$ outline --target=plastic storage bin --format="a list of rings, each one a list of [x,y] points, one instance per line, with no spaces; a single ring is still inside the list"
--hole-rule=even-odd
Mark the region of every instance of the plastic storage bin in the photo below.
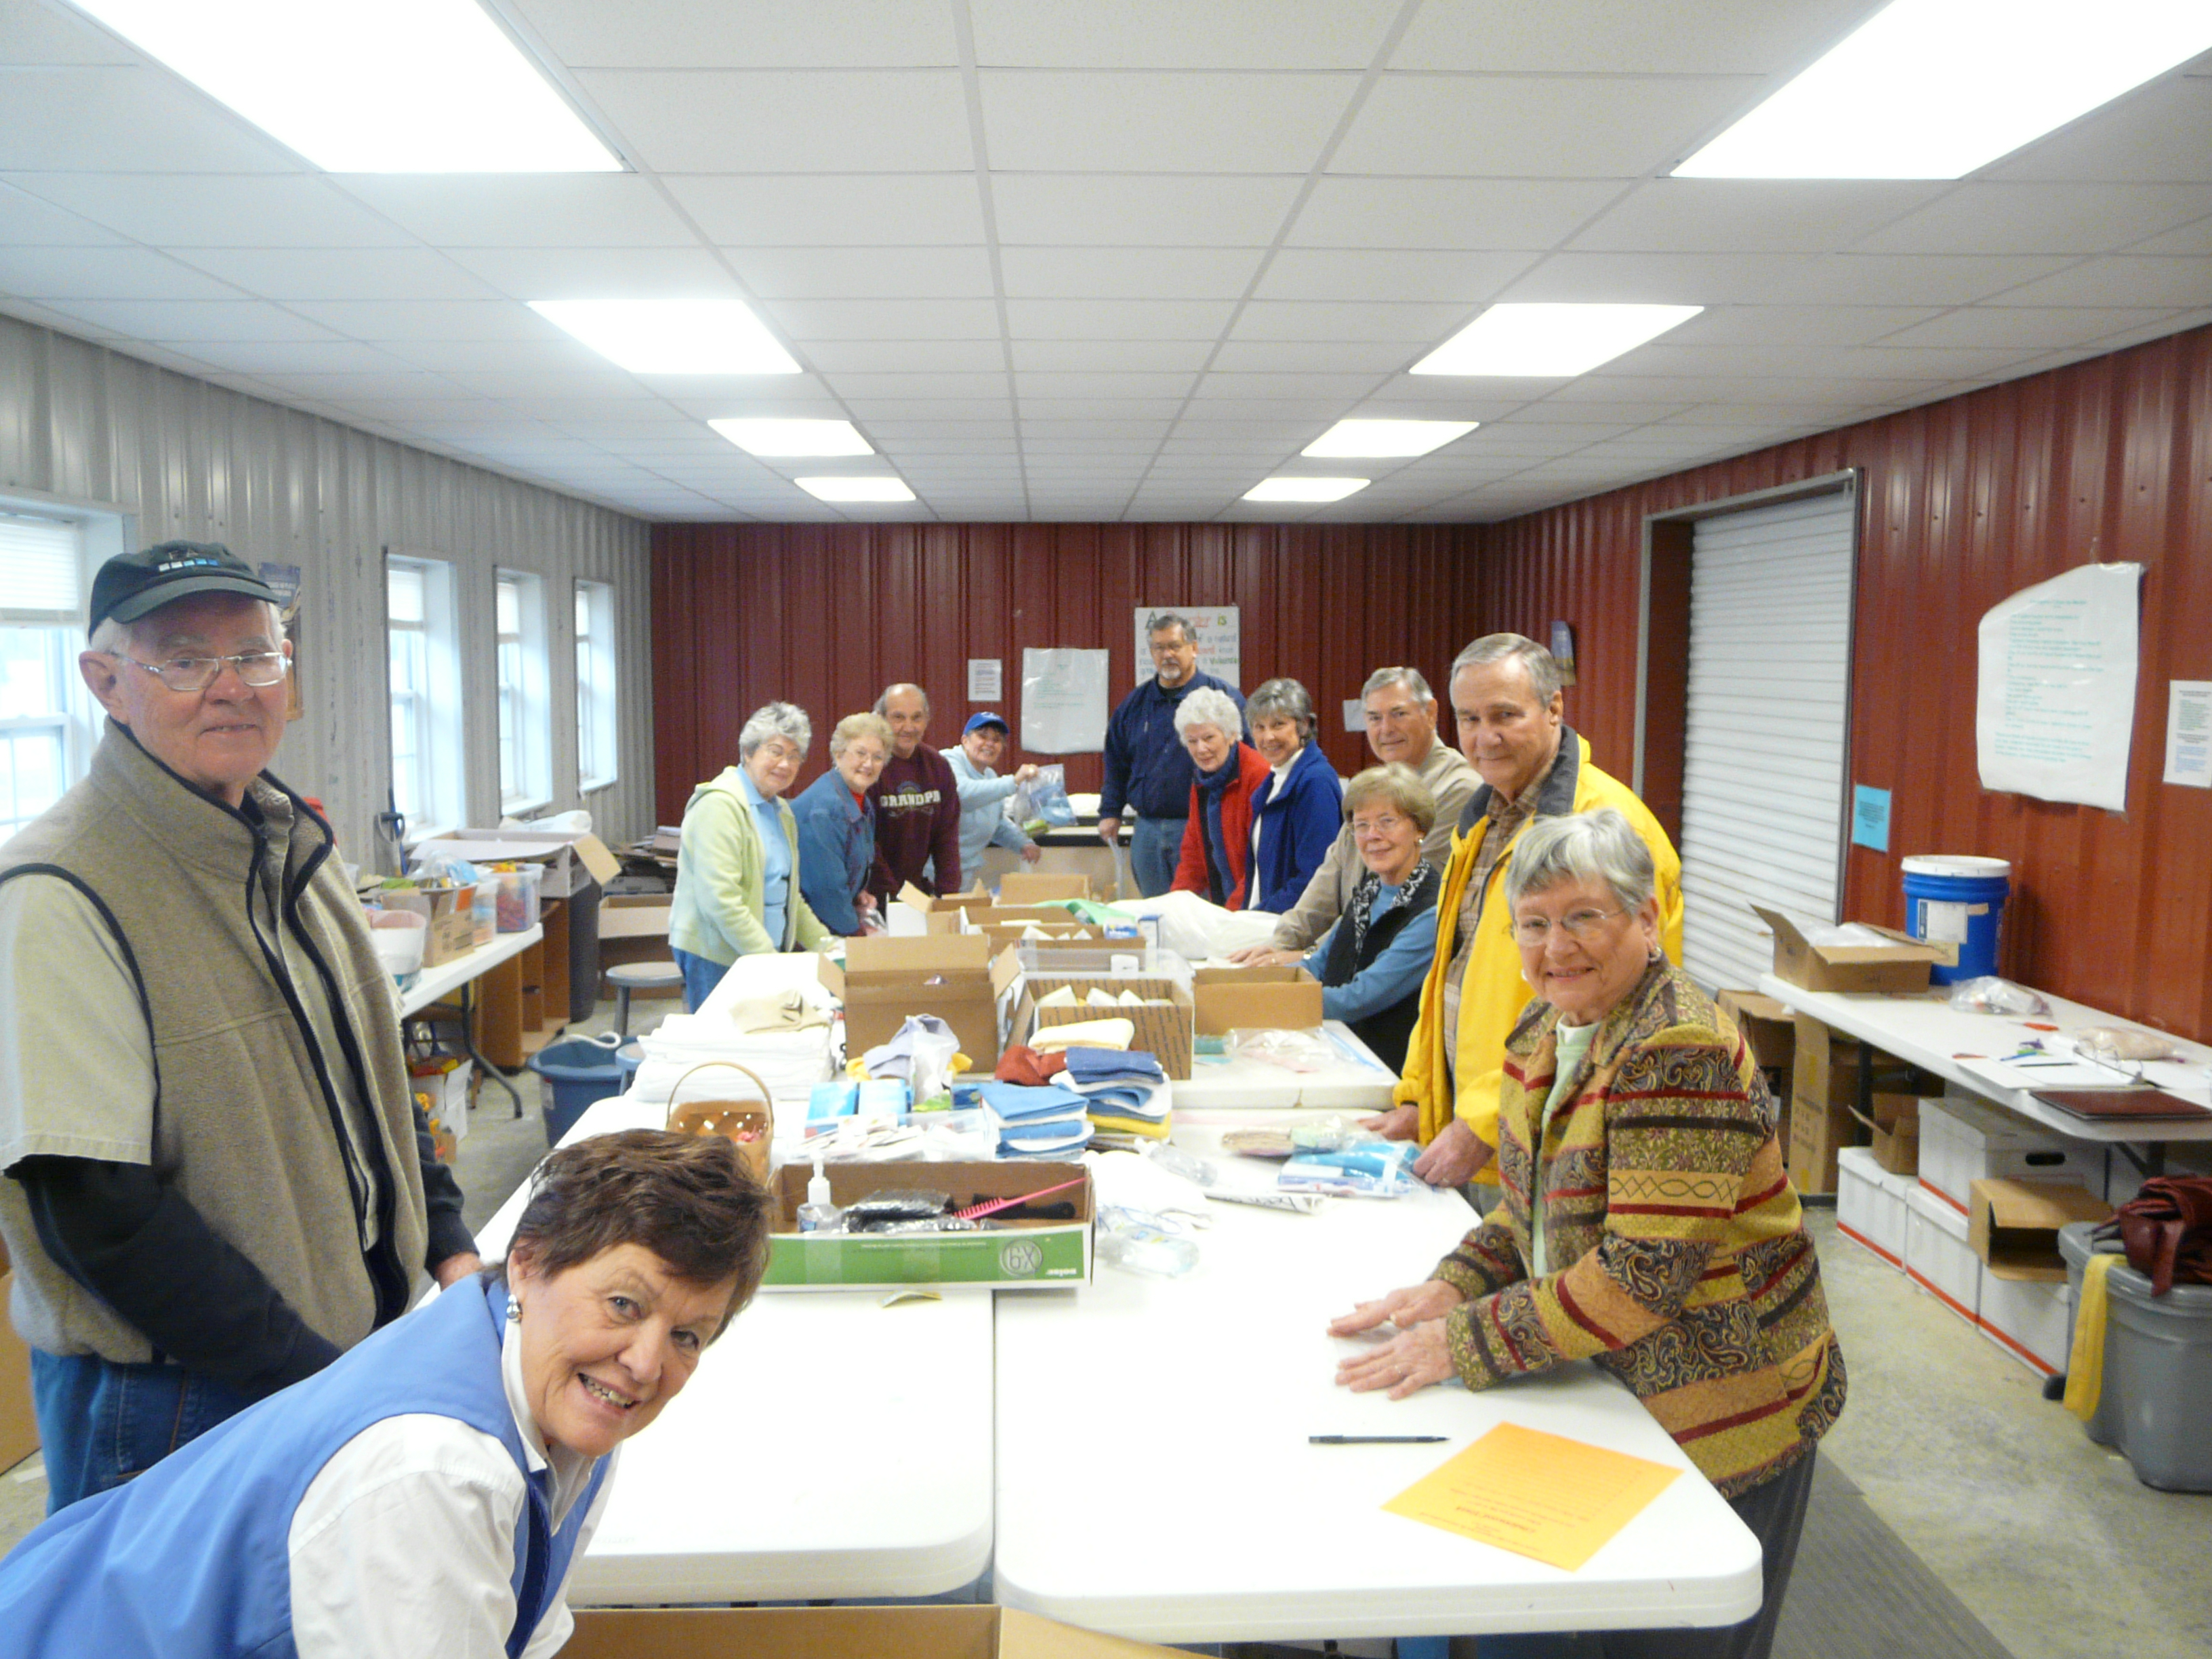
[[[2109,1313],[2100,1397],[2096,1414],[2083,1426],[2092,1440],[2122,1452],[2142,1483],[2164,1490],[2212,1492],[2212,1286],[2175,1284],[2163,1297],[2152,1295],[2149,1280],[2121,1261],[2110,1270],[2107,1284]],[[2060,1229],[2059,1243],[2076,1310],[2094,1225],[2079,1222]]]
[[[544,1079],[552,1095],[542,1115],[548,1146],[556,1145],[590,1105],[623,1092],[627,1082],[625,1070],[617,1051],[619,1042],[577,1037],[550,1044],[526,1060],[527,1067]]]
[[[1839,1152],[1837,1200],[1837,1230],[1875,1255],[1893,1269],[1903,1271],[1907,1234],[1907,1199],[1915,1185],[1914,1176],[1885,1171],[1875,1161],[1871,1148],[1852,1147]]]

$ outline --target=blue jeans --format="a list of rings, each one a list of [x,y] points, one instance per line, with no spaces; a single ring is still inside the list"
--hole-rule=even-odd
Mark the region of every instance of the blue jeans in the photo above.
[[[92,1355],[59,1356],[32,1350],[33,1392],[49,1488],[47,1513],[123,1483],[253,1402],[246,1394],[210,1377],[167,1364],[122,1364]]]
[[[1152,818],[1139,817],[1132,828],[1129,852],[1131,872],[1142,896],[1155,897],[1170,890],[1175,879],[1188,818]]]
[[[696,1013],[705,1000],[728,971],[729,964],[719,963],[681,949],[672,947],[672,957],[683,974],[686,1013]]]

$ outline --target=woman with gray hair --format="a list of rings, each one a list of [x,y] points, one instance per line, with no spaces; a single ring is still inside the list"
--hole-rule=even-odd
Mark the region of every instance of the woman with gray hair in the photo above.
[[[671,952],[684,976],[686,1012],[696,1012],[738,955],[797,949],[821,951],[833,938],[809,907],[801,890],[799,833],[791,807],[781,799],[795,780],[811,741],[811,726],[804,711],[781,701],[763,706],[748,719],[739,734],[740,763],[696,787],[684,814],[678,875],[671,910]]]
[[[792,807],[801,836],[804,900],[829,930],[847,938],[880,929],[874,896],[865,889],[875,855],[875,810],[868,793],[890,756],[893,736],[889,722],[872,712],[848,715],[834,727],[828,744],[832,768],[798,796]]]
[[[1192,760],[1195,774],[1178,868],[1170,890],[1194,892],[1230,911],[1250,908],[1255,794],[1273,775],[1267,760],[1242,739],[1243,719],[1236,703],[1226,693],[1203,686],[1187,694],[1176,706],[1174,727]]]
[[[1334,842],[1341,821],[1342,785],[1313,739],[1316,723],[1312,699],[1297,680],[1280,677],[1263,683],[1248,699],[1246,713],[1254,747],[1267,763],[1272,773],[1254,796],[1252,890],[1248,909],[1282,912],[1296,904]]]
[[[1627,1385],[1759,1539],[1764,1557],[1765,1606],[1745,1623],[1710,1632],[1607,1632],[1598,1651],[1763,1659],[1771,1648],[1809,1495],[1816,1446],[1845,1403],[1845,1369],[1826,1308],[1817,1260],[1777,1136],[1777,1108],[1752,1054],[1726,1013],[1664,955],[1655,859],[1626,816],[1610,808],[1538,820],[1522,833],[1504,884],[1510,919],[1484,919],[1510,933],[1535,997],[1506,1041],[1498,1123],[1502,1201],[1422,1283],[1359,1304],[1328,1327],[1339,1337],[1390,1328],[1395,1334],[1340,1364],[1336,1380],[1357,1391],[1389,1389],[1394,1400],[1455,1376],[1471,1390],[1588,1358]],[[1571,1651],[1559,1638],[1483,1637],[1482,1650],[1516,1658]]]

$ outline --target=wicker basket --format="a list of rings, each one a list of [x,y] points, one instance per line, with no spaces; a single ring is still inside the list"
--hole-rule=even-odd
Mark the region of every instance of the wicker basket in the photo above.
[[[671,1091],[671,1104],[665,1127],[673,1132],[701,1135],[720,1135],[732,1141],[747,1169],[765,1186],[768,1182],[775,1112],[769,1087],[755,1073],[734,1061],[710,1060],[686,1071]],[[700,1099],[677,1103],[675,1097],[687,1081],[700,1072],[719,1066],[739,1072],[759,1094],[757,1103],[731,1098]]]

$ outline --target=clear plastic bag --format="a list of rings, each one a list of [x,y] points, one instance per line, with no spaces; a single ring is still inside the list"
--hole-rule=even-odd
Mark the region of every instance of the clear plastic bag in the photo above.
[[[2140,1063],[2148,1061],[2177,1060],[2182,1057],[2171,1041],[2158,1033],[2118,1027],[2088,1027],[2072,1033],[2078,1051],[2087,1058],[2112,1064]]]
[[[2015,1018],[2048,1018],[2052,1012],[2048,1002],[2034,991],[1994,975],[1984,975],[1954,983],[1946,1005],[1954,1012],[1996,1014]]]
[[[1305,1073],[1326,1070],[1336,1062],[1335,1052],[1326,1041],[1312,1032],[1290,1030],[1261,1029],[1231,1032],[1228,1050],[1233,1058],[1249,1059],[1296,1073]]]
[[[1098,1261],[1134,1273],[1156,1278],[1181,1278],[1197,1266],[1200,1249],[1194,1241],[1180,1234],[1170,1218],[1148,1211],[1109,1206],[1099,1212],[1096,1225],[1093,1250]]]
[[[1008,814],[1026,833],[1033,836],[1050,827],[1073,825],[1077,819],[1066,788],[1064,764],[1054,763],[1039,767],[1035,779],[1016,787]]]

